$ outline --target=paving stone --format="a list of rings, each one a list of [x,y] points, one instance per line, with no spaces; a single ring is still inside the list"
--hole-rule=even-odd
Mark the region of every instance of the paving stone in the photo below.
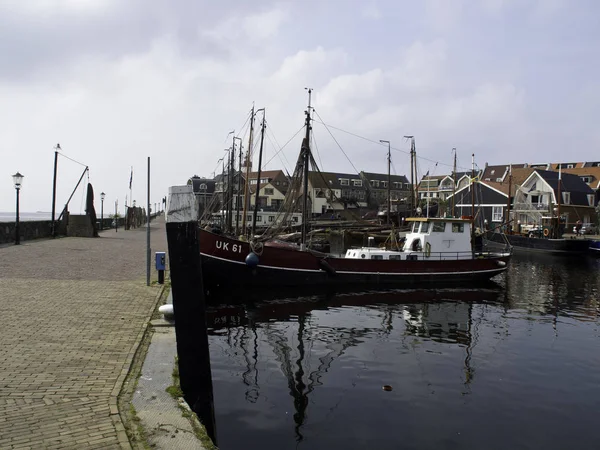
[[[0,307],[3,313],[3,325],[0,329],[0,435],[0,448],[120,448],[118,433],[110,413],[111,398],[117,395],[155,304],[159,289],[156,285],[146,287],[146,229],[103,231],[100,238],[67,238],[24,242],[19,246],[0,246]],[[166,237],[163,220],[152,223],[152,251],[166,251]],[[157,279],[152,263],[152,277]]]

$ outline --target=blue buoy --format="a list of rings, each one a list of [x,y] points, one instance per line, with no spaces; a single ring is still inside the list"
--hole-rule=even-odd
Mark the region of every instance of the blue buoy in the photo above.
[[[254,268],[258,265],[259,261],[259,257],[255,254],[256,253],[250,252],[245,259],[245,261],[246,265],[252,268]]]

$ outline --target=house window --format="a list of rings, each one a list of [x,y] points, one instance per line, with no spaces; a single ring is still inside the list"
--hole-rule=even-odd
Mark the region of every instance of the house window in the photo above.
[[[345,186],[349,186],[349,179],[340,179],[340,185]]]
[[[274,188],[265,188],[264,190],[264,194],[267,195],[273,195],[274,193]]]
[[[493,175],[495,174],[495,170],[491,170],[490,174]]]
[[[382,181],[382,184],[384,188],[387,188],[388,186],[388,182],[386,181]]]
[[[539,202],[539,196],[537,195],[532,195],[531,198],[531,204],[538,204]]]
[[[257,183],[257,179],[251,179],[250,182],[251,185],[256,185]]]
[[[358,191],[357,195],[358,199],[363,200],[365,197],[365,192],[363,191]]]
[[[299,219],[298,216],[293,216],[292,218],[293,222],[297,223],[298,221],[299,223]]]
[[[567,168],[570,169],[574,168],[574,165],[572,164],[567,164]]]
[[[501,206],[493,206],[492,215],[492,222],[500,222],[502,221],[503,211],[503,207]]]
[[[275,181],[275,185],[278,186],[280,185],[280,181]]]
[[[262,216],[258,215],[257,216],[257,222],[262,222]]]
[[[432,228],[432,232],[444,232],[445,230],[445,222],[434,222]]]
[[[496,178],[496,182],[502,182],[502,178]]]
[[[464,223],[452,223],[452,232],[457,233],[463,233],[464,231]]]
[[[571,204],[570,203],[570,192],[563,192],[562,195],[563,203],[567,205]]]
[[[590,176],[582,176],[581,178],[583,182],[588,183],[590,183],[592,180]]]
[[[271,216],[273,215],[269,216],[268,217],[268,222],[273,222],[275,218],[275,216]]]
[[[594,195],[592,194],[588,194],[587,196],[588,200],[588,204],[593,207],[594,205]]]
[[[371,185],[374,187],[379,187],[379,181],[377,180],[371,180]]]
[[[361,180],[353,179],[355,180],[351,180],[353,181],[353,185],[356,187],[362,187],[362,180]]]

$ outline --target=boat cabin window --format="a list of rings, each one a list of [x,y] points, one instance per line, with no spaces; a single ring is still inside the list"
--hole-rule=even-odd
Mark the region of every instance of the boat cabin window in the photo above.
[[[399,255],[389,255],[389,260],[401,260],[401,255],[397,254]]]
[[[414,239],[410,246],[410,249],[413,251],[420,251],[422,250],[421,243],[420,239]]]
[[[421,225],[420,232],[423,233],[427,233],[429,229],[429,222],[422,222]]]
[[[412,230],[410,230],[414,233],[418,232],[419,223],[418,222],[414,222],[412,225]]]
[[[435,232],[444,232],[445,230],[446,223],[444,222],[434,222],[432,226],[432,231]]]
[[[371,255],[371,259],[374,260],[381,260],[383,259],[383,255]]]
[[[464,224],[462,223],[452,223],[452,232],[456,233],[460,233],[464,232]]]

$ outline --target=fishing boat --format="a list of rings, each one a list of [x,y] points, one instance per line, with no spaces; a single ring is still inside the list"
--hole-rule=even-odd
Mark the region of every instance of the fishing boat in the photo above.
[[[274,233],[252,234],[249,239],[234,236],[208,226],[193,225],[191,241],[194,247],[191,251],[199,253],[204,291],[209,294],[222,290],[300,286],[349,285],[372,285],[405,286],[434,283],[436,287],[454,283],[468,283],[490,279],[506,270],[511,256],[509,251],[485,252],[475,248],[474,222],[472,217],[452,218],[431,218],[427,217],[408,219],[412,226],[403,243],[399,244],[395,235],[390,241],[396,243],[380,249],[372,243],[365,247],[349,249],[342,257],[312,250],[309,245],[307,195],[307,176],[310,161],[315,166],[310,149],[311,111],[309,90],[309,104],[306,114],[306,133],[288,194],[287,214],[292,214],[300,203],[302,233],[300,246],[276,240]],[[193,205],[193,199],[181,197],[185,191],[172,190],[167,211],[167,230],[170,259],[179,258],[176,241],[181,244],[181,234],[168,209],[181,213],[182,205]]]
[[[587,255],[590,241],[576,236],[565,237],[566,221],[565,217],[562,213],[561,194],[563,184],[561,170],[559,165],[559,172],[537,171],[538,175],[544,182],[538,184],[547,186],[544,191],[539,187],[526,193],[520,192],[515,193],[515,205],[522,205],[534,211],[535,216],[539,217],[539,221],[534,220],[534,225],[523,225],[516,219],[517,215],[515,210],[512,220],[508,221],[514,226],[509,226],[507,232],[503,234],[502,227],[486,232],[485,239],[490,246],[509,244],[516,252],[533,252],[567,256]],[[552,204],[525,204],[526,197],[535,195],[538,199],[544,195]],[[509,174],[507,209],[507,217],[511,218],[511,196],[512,168]],[[546,209],[545,214],[538,210],[540,206]]]
[[[402,247],[393,249],[371,246],[349,249],[342,258],[288,244],[255,241],[245,242],[201,228],[197,229],[199,249],[205,290],[209,293],[234,288],[334,285],[370,285],[407,286],[434,283],[437,288],[444,284],[471,282],[487,280],[505,271],[511,255],[507,252],[492,252],[474,251],[471,241],[472,220],[468,218],[463,219],[427,218],[414,218],[412,231],[408,233]]]

